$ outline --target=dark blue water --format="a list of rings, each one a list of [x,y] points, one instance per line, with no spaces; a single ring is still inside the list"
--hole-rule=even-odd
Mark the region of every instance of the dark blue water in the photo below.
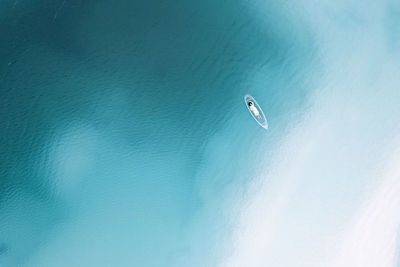
[[[0,2],[0,124],[0,265],[5,266],[213,266],[225,264],[223,258],[234,259],[242,239],[236,236],[236,218],[241,218],[242,202],[250,201],[247,189],[249,184],[260,179],[260,170],[266,180],[286,179],[282,172],[266,178],[278,164],[276,159],[286,149],[285,143],[305,118],[314,116],[310,110],[314,102],[319,106],[328,107],[314,92],[330,93],[329,84],[343,81],[342,77],[330,76],[338,61],[331,61],[345,45],[338,42],[325,45],[341,34],[323,35],[321,29],[336,29],[307,3],[294,5],[277,1],[164,1],[120,0],[116,1],[44,0],[33,2],[23,0],[9,1]],[[267,133],[251,118],[243,102],[244,94],[254,95],[266,114],[270,129]],[[382,124],[386,132],[368,135],[363,142],[394,136],[398,132],[393,125],[395,115]],[[332,97],[335,101],[357,98],[362,92],[356,85],[351,93]],[[393,86],[397,78],[393,80],[381,95],[385,101],[396,96]],[[382,111],[382,115],[393,114],[397,102],[393,102]],[[300,195],[305,207],[311,207],[303,191]],[[352,152],[356,151],[363,143],[353,140]],[[320,158],[321,152],[311,152],[310,161]],[[309,134],[307,140],[321,140],[319,135]],[[316,183],[325,193],[330,186]],[[392,48],[396,47],[396,34],[392,33]],[[233,263],[227,266],[243,266],[240,259]],[[373,93],[363,98],[373,102]],[[356,132],[365,130],[361,122]],[[355,178],[355,185],[361,185],[360,178]],[[311,20],[307,12],[317,14]],[[258,262],[247,266],[265,266]],[[341,58],[351,54],[346,49]],[[334,122],[330,112],[324,114]],[[296,151],[307,149],[299,146]],[[357,166],[366,166],[364,161]]]

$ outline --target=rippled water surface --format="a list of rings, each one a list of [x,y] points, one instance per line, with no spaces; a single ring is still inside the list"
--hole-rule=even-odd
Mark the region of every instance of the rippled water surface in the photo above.
[[[398,266],[400,211],[400,54],[400,4],[394,0],[376,1],[238,1],[88,0],[3,0],[0,7],[0,266],[244,266],[378,266]],[[254,95],[268,119],[269,128],[266,132],[251,117],[243,101],[245,94]]]

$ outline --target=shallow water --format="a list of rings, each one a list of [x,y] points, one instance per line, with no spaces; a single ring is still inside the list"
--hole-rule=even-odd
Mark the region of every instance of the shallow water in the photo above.
[[[397,151],[399,147],[399,48],[400,33],[397,28],[400,6],[394,1],[375,3],[302,1],[295,4],[276,1],[241,1],[234,3],[223,1],[121,1],[41,0],[34,4],[27,1],[4,1],[0,6],[1,17],[0,114],[0,265],[5,266],[394,266],[397,260],[400,195]],[[251,94],[257,99],[268,119],[269,130],[265,131],[252,120],[243,102],[244,94]]]

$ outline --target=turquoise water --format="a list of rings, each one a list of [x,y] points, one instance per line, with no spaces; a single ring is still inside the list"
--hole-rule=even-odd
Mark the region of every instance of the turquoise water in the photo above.
[[[345,2],[329,3],[262,1],[120,1],[42,0],[34,2],[19,0],[1,2],[0,84],[0,266],[392,266],[396,264],[398,236],[400,199],[398,157],[400,75],[398,15],[400,7],[396,2],[369,3]],[[252,118],[242,100],[245,94],[254,95],[268,119],[269,130],[265,131]],[[367,231],[369,243],[362,238]]]

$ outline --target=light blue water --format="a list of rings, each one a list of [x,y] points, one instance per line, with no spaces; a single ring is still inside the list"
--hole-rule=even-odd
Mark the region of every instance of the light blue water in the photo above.
[[[390,1],[367,8],[361,3],[321,3],[315,6],[310,0],[295,4],[276,1],[127,1],[40,0],[34,3],[20,0],[1,2],[0,83],[1,96],[0,105],[0,266],[295,266],[348,266],[366,266],[351,263],[335,244],[352,240],[351,224],[369,202],[380,188],[391,188],[396,196],[398,185],[391,178],[396,171],[379,175],[397,161],[391,157],[397,144],[394,140],[399,132],[398,76],[399,58],[398,4]],[[249,93],[255,97],[267,115],[270,130],[266,132],[254,122],[243,103],[243,96]],[[394,212],[389,210],[380,217],[393,223],[377,229],[397,229],[399,219],[388,216]],[[398,199],[392,196],[393,210],[400,206]],[[379,224],[365,225],[367,230]]]

